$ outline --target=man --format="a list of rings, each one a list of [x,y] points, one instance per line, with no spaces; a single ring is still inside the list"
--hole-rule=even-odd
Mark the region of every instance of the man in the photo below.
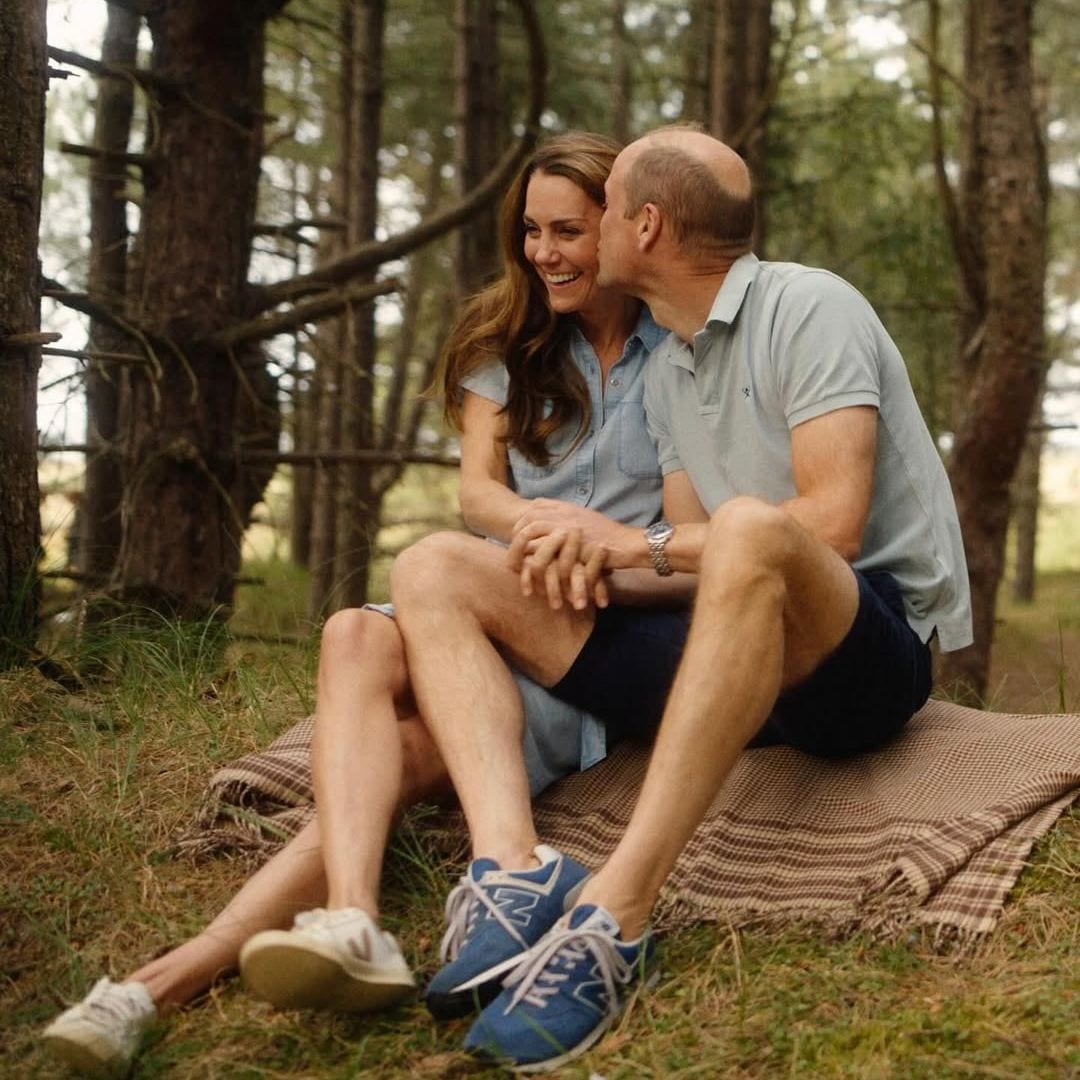
[[[617,159],[609,180],[600,244],[601,280],[642,298],[673,335],[649,360],[645,402],[665,476],[665,522],[644,531],[600,521],[581,531],[533,515],[519,524],[509,555],[524,590],[535,595],[528,617],[512,616],[510,573],[457,542],[438,538],[394,567],[393,589],[419,703],[448,764],[469,823],[475,857],[459,907],[468,911],[456,960],[436,978],[437,990],[459,995],[513,968],[504,988],[476,1020],[465,1045],[530,1069],[553,1068],[595,1042],[618,1013],[621,995],[648,969],[653,946],[646,922],[663,882],[746,744],[783,741],[812,753],[836,756],[872,750],[894,736],[930,693],[930,638],[949,651],[971,642],[967,581],[958,525],[944,469],[918,411],[901,357],[864,298],[833,274],[794,265],[760,263],[748,252],[754,205],[747,169],[731,149],[698,131],[665,128],[630,145]],[[604,601],[598,566],[610,571],[697,574],[696,605],[640,796],[625,835],[595,875],[561,888],[556,872],[529,864],[537,841],[514,755],[519,724],[497,646],[559,694],[617,724],[634,712],[634,700],[664,695],[673,659],[683,645],[679,619],[587,604],[590,591]],[[511,937],[519,918],[531,924],[518,943],[525,956],[482,966],[484,934]],[[515,892],[514,874],[543,882],[544,896],[530,903]],[[522,908],[559,921],[543,936]]]

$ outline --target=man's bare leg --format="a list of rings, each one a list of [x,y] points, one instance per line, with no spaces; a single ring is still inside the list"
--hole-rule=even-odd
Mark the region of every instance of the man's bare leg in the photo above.
[[[740,499],[725,504],[713,517],[701,563],[695,611],[684,654],[662,720],[642,790],[626,832],[608,860],[583,889],[580,901],[602,905],[615,916],[627,941],[640,935],[661,887],[742,750],[764,722],[781,690],[807,677],[842,640],[854,620],[858,602],[857,582],[850,567],[839,555],[797,524],[789,514],[754,500]]]
[[[591,631],[593,614],[565,607],[553,612],[544,597],[523,598],[518,575],[506,567],[501,547],[464,534],[442,533],[427,537],[398,556],[391,574],[391,591],[408,658],[408,667],[415,697],[449,771],[469,825],[474,857],[493,857],[504,869],[524,869],[536,863],[532,853],[537,843],[521,746],[524,721],[519,693],[495,641],[519,668],[545,686],[555,684],[568,669]]]

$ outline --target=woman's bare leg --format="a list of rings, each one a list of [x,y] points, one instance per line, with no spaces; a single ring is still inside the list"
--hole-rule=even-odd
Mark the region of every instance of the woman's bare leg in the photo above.
[[[371,610],[349,609],[333,614],[324,627],[321,646],[312,763],[315,797],[322,826],[322,849],[328,891],[327,908],[359,907],[377,920],[379,887],[384,853],[393,822],[402,807],[423,798],[431,798],[449,791],[449,781],[437,748],[417,714],[410,690],[402,640],[394,620]]]
[[[197,935],[132,973],[125,981],[138,981],[144,984],[158,1009],[187,1002],[207,989],[217,977],[235,968],[240,949],[247,939],[260,930],[287,927],[297,912],[319,905],[327,895],[321,854],[318,821],[313,820],[249,878],[221,912]]]
[[[418,801],[444,794],[451,789],[444,765],[424,724],[413,712],[400,640],[394,621],[377,612],[352,610],[336,613],[323,630],[313,759],[319,815],[259,869],[205,929],[178,947],[138,969],[125,980],[144,982],[157,1008],[185,1003],[207,989],[218,976],[235,969],[242,944],[260,930],[288,928],[297,912],[320,906],[359,906],[378,918],[378,881],[390,828],[397,813]]]

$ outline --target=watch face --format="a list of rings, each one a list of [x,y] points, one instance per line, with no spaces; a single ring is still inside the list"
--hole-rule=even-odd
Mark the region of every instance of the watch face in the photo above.
[[[648,540],[664,540],[670,537],[674,530],[674,526],[670,522],[664,521],[658,521],[648,526],[645,530],[645,535]]]

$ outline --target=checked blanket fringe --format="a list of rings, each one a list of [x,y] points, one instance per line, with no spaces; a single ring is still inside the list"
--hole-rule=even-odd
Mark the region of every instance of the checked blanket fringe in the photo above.
[[[992,930],[1034,844],[1080,794],[1080,715],[1021,715],[990,713],[932,700],[912,719],[902,736],[881,751],[837,762],[815,759],[783,746],[745,751],[670,875],[653,918],[660,929],[706,919],[740,925],[813,920],[843,930],[863,929],[886,938],[925,925],[939,944],[972,944]],[[269,853],[312,816],[309,757],[311,718],[298,723],[263,752],[248,755],[214,774],[194,829],[180,846],[195,853],[241,849]],[[534,804],[541,839],[593,867],[601,863],[626,828],[648,761],[648,749],[624,744],[596,767],[553,784]],[[434,847],[459,852],[464,824],[458,812],[444,812],[428,820]]]

